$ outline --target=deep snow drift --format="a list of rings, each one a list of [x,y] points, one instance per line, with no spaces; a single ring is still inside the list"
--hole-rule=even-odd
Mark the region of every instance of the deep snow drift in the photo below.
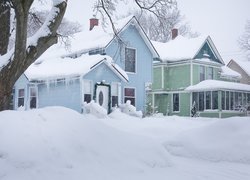
[[[192,179],[248,180],[250,176],[250,128],[250,118],[240,118],[218,119],[200,118],[166,117],[136,118],[122,113],[118,110],[105,118],[99,119],[91,115],[82,115],[72,110],[60,107],[51,107],[42,109],[27,111],[6,111],[0,112],[0,180],[35,180],[39,179],[54,180],[58,179],[62,180],[67,179],[76,180],[80,179],[91,180],[107,180],[156,179],[188,179]]]

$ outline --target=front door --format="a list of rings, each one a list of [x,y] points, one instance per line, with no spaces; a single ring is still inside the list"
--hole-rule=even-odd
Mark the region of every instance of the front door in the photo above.
[[[104,108],[109,112],[109,86],[105,85],[97,85],[96,92],[96,103],[97,103]]]

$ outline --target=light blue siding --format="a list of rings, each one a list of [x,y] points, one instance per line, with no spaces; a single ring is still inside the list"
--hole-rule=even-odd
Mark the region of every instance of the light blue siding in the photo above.
[[[77,79],[76,80],[63,81],[55,83],[51,82],[48,86],[47,83],[43,83],[38,85],[38,108],[40,108],[48,106],[62,106],[70,108],[75,110],[79,112],[81,112],[81,104],[80,85],[80,81],[81,80]]]
[[[144,110],[146,102],[146,100],[145,83],[150,82],[152,82],[152,64],[153,58],[152,54],[139,33],[136,28],[135,26],[130,25],[128,28],[121,33],[121,38],[125,44],[118,44],[115,40],[111,42],[111,44],[107,47],[106,52],[107,55],[111,56],[118,65],[124,69],[125,69],[125,49],[126,45],[127,47],[136,49],[136,73],[128,73],[129,79],[129,83],[125,84],[123,82],[122,87],[122,88],[127,87],[132,87],[136,88],[136,106],[137,110]],[[124,97],[124,90],[122,90],[122,97]]]
[[[92,80],[94,83],[92,84],[98,83],[96,82],[100,82],[104,80],[106,84],[107,83],[110,84],[112,82],[121,82],[121,80],[108,66],[103,63],[99,65],[91,71],[84,76],[84,79]]]
[[[29,90],[28,85],[29,82],[27,78],[23,73],[16,82],[14,86],[15,91],[14,94],[14,109],[17,109],[18,107],[18,90],[20,89],[24,89],[25,96],[24,97],[24,108],[27,109],[28,99],[28,93],[29,95],[28,90]]]

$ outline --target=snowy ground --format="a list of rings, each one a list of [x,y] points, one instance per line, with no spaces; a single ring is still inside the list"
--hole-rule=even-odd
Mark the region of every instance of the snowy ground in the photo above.
[[[107,117],[99,119],[92,115],[82,115],[68,109],[60,107],[52,107],[28,111],[6,111],[0,112],[0,180],[74,180],[82,179],[87,180],[158,180],[162,179],[181,180],[250,180],[250,117],[241,118],[237,117],[225,119],[193,118],[186,118],[174,116],[170,117],[162,117],[140,118],[132,117],[117,111]]]

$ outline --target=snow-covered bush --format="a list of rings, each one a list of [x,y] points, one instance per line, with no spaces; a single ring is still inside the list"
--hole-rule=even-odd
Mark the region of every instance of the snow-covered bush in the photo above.
[[[90,103],[86,103],[86,101],[83,106],[83,112],[87,114],[91,114],[99,118],[103,118],[107,117],[107,110],[99,105],[100,104],[96,103],[92,100]]]
[[[131,101],[129,100],[124,104],[122,104],[118,107],[122,110],[120,111],[129,115],[142,118],[143,115],[141,111],[136,111],[136,109],[132,104],[131,106]]]

